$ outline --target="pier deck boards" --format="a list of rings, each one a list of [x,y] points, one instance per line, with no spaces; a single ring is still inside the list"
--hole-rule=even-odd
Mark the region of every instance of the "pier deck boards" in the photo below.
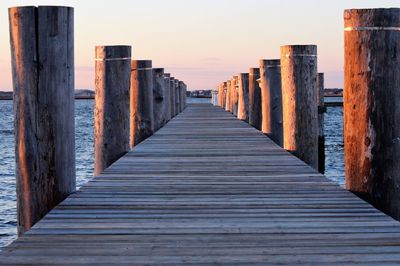
[[[400,224],[329,180],[275,144],[260,132],[221,109],[207,104],[190,104],[188,108],[150,138],[146,140],[68,198],[53,210],[28,232],[0,253],[0,264],[65,264],[82,263],[105,264],[207,264],[211,263],[242,264],[332,264],[337,263],[371,265],[400,264]]]

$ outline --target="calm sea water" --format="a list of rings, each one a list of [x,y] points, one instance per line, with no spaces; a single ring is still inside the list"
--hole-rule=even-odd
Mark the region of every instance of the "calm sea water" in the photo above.
[[[16,238],[16,202],[14,169],[15,165],[14,158],[14,143],[13,120],[12,101],[0,101],[0,203],[0,248],[7,245]],[[94,144],[93,133],[93,116],[94,100],[79,100],[75,102],[75,120],[76,132],[75,136],[76,144],[76,155],[77,185],[80,186],[92,178],[93,174],[93,148]],[[343,116],[341,107],[329,107],[325,116],[326,160],[326,176],[343,186],[344,183],[343,136]],[[209,99],[192,99],[188,98],[188,102],[209,102]]]

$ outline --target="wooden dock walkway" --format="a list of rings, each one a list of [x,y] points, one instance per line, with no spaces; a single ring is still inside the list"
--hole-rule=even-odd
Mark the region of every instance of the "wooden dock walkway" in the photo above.
[[[131,265],[152,264],[243,264],[275,265],[280,264],[330,264],[395,265],[400,263],[400,224],[326,178],[275,144],[260,132],[221,109],[207,104],[192,104],[164,127],[64,201],[29,231],[13,243],[0,254],[0,264],[70,264],[79,263]]]

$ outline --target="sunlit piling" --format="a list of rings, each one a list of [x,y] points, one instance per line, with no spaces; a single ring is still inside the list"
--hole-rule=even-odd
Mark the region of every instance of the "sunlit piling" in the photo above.
[[[154,133],[153,99],[153,81],[152,60],[132,60],[131,78],[130,101],[130,147],[132,148],[139,143]]]
[[[231,82],[231,111],[234,116],[237,116],[238,112],[238,76],[236,75],[232,77]]]
[[[346,188],[350,190],[380,209],[399,220],[400,218],[400,87],[400,8],[391,8],[389,9],[359,9],[345,10],[344,17],[345,76],[344,99],[344,132],[346,179]]]
[[[238,81],[237,79],[238,87],[238,108],[237,115],[238,119],[244,120],[244,121],[248,122],[249,100],[249,74],[247,73],[240,73],[238,76]]]
[[[282,104],[284,143],[284,148],[292,153],[316,169],[318,169],[318,124],[317,95],[318,91],[317,84],[317,47],[314,45],[288,45],[281,47],[281,66],[282,88]]]
[[[53,208],[75,190],[76,185],[75,170],[74,100],[74,37],[73,8],[67,7],[45,6],[36,7],[28,6],[26,7],[14,7],[9,9],[10,36],[12,71],[14,95],[14,121],[15,143],[18,234],[22,234],[29,229]]]
[[[260,60],[260,76],[261,98],[262,120],[262,132],[267,135],[276,143],[283,148],[283,129],[282,106],[282,97],[281,74],[281,66],[279,58],[274,60]]]
[[[130,72],[131,46],[96,46],[95,51],[95,101],[94,114],[94,174],[97,175],[127,152],[129,149],[129,102],[130,80]]]
[[[225,81],[227,82],[226,91],[225,109],[227,112],[231,112],[231,91],[232,91],[231,87],[232,83],[231,85],[231,80],[227,80],[229,81]]]

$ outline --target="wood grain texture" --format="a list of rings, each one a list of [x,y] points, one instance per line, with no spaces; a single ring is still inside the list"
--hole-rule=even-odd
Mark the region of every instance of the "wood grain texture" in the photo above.
[[[283,147],[283,128],[282,105],[282,97],[281,74],[281,65],[279,59],[267,60],[263,59],[260,62],[260,76],[261,98],[262,122],[262,132],[267,135],[280,146]]]
[[[346,179],[346,187],[394,217],[400,219],[400,129],[398,121],[400,121],[400,30],[400,8],[391,8],[389,9],[353,9],[344,11],[345,35],[345,77],[344,100],[344,128]]]
[[[261,130],[262,122],[261,96],[261,88],[260,88],[258,80],[260,79],[260,69],[258,68],[250,68],[249,71],[249,124],[259,130]]]
[[[153,111],[154,127],[154,131],[156,131],[160,129],[166,122],[165,105],[165,98],[167,98],[165,93],[164,76],[164,69],[162,68],[153,68]]]
[[[95,96],[94,119],[94,175],[98,175],[105,169],[126,153],[129,149],[129,104],[131,69],[131,46],[124,46],[96,46],[95,51]]]
[[[148,265],[206,264],[311,265],[353,264],[370,265],[394,265],[400,263],[400,224],[329,180],[309,166],[278,146],[259,131],[218,107],[213,107],[209,104],[190,104],[185,110],[152,136],[140,144],[84,186],[54,209],[28,232],[0,253],[0,264],[71,264],[75,263]]]
[[[247,73],[242,73],[238,75],[238,109],[237,118],[247,122],[249,117],[248,115],[249,109],[249,74]]]
[[[132,60],[131,65],[131,77],[130,100],[130,147],[132,148],[150,136],[154,133],[153,101],[153,85],[152,62],[151,60]]]
[[[14,100],[14,128],[16,143],[15,147],[16,167],[18,218],[18,233],[22,234],[38,221],[49,211],[71,193],[75,191],[75,149],[74,126],[74,41],[73,8],[45,6],[35,7],[14,7],[9,9],[10,36]]]
[[[316,169],[318,169],[318,134],[317,87],[317,47],[314,45],[288,45],[281,47],[281,66],[282,88],[282,106],[283,122],[284,148],[292,153]]]

